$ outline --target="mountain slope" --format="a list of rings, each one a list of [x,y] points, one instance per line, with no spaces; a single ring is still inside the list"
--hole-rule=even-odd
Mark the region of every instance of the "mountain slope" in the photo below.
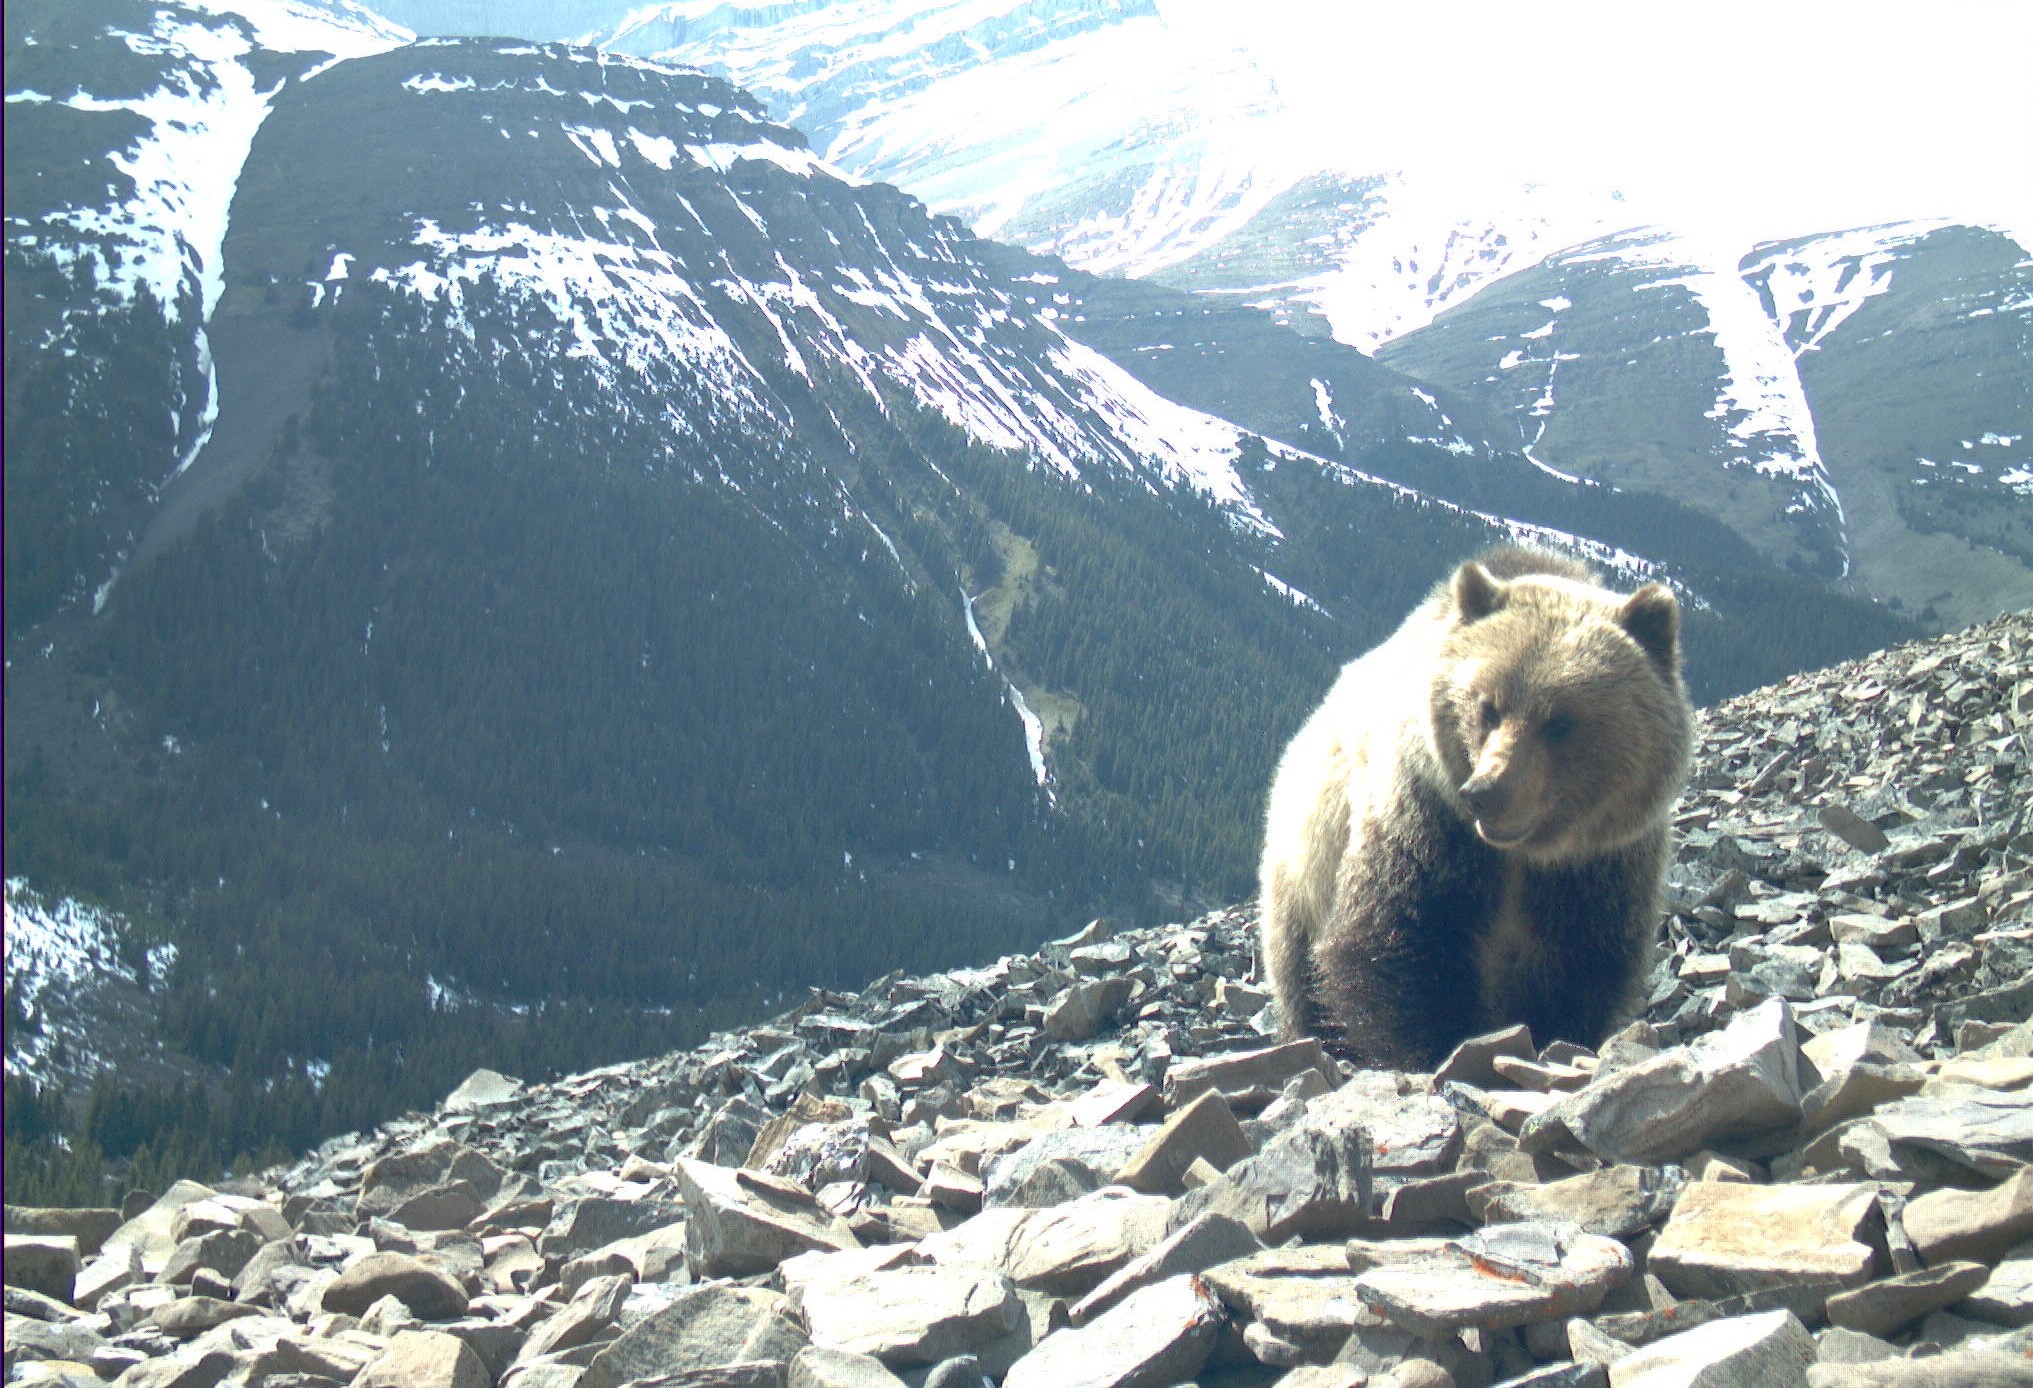
[[[1958,226],[1895,226],[1759,248],[1740,261],[1667,233],[1623,234],[1550,256],[1382,349],[1381,360],[1415,375],[1461,389],[1512,415],[1528,451],[1546,465],[1623,487],[1658,492],[1721,519],[1777,560],[1953,623],[1991,615],[2032,593],[2027,433],[2033,430],[2033,396],[2021,367],[2033,353],[2033,262],[2005,236]]]
[[[1524,447],[1549,468],[1700,507],[1780,564],[1953,625],[1998,612],[2029,587],[2019,492],[2004,493],[2006,522],[1971,500],[1984,491],[1888,477],[1872,452],[1895,410],[1903,471],[1968,437],[2024,438],[2027,409],[2007,383],[2025,380],[2033,312],[2024,253],[1999,233],[1917,227],[1816,237],[1801,266],[1836,267],[1861,241],[1903,246],[1895,279],[1938,313],[1996,314],[1986,329],[1929,341],[1916,334],[1850,358],[1843,392],[1810,385],[1761,267],[1788,247],[1717,241],[1688,227],[1653,226],[1615,194],[1368,161],[1364,131],[1312,129],[1244,53],[1148,4],[926,0],[878,4],[710,5],[687,0],[617,14],[602,44],[702,66],[753,87],[777,116],[802,126],[825,156],[863,176],[894,181],[987,233],[1061,256],[1085,271],[1141,277],[1267,311],[1281,322],[1367,350],[1434,385],[1481,394],[1502,447]],[[2027,468],[2017,443],[1989,445],[1992,477]],[[1944,402],[1981,401],[1982,422],[1944,416]]]
[[[303,0],[255,0],[229,5],[60,4],[29,0],[6,10],[7,536],[7,619],[10,627],[107,578],[156,499],[156,490],[194,457],[208,436],[218,408],[207,322],[223,290],[223,242],[235,180],[270,102],[284,84],[338,58],[387,49],[411,37],[353,5]]]
[[[222,1141],[294,1140],[416,1100],[486,1053],[532,1068],[579,1065],[695,1035],[802,987],[991,953],[1102,907],[1133,915],[1246,894],[1270,761],[1340,661],[1380,637],[1461,554],[1519,534],[1577,548],[1634,579],[1685,515],[1557,481],[1492,443],[1469,395],[1423,388],[1352,350],[1166,287],[1104,281],[980,239],[895,188],[840,175],[741,91],[698,73],[557,44],[420,42],[329,64],[282,55],[249,144],[220,244],[215,301],[194,292],[175,341],[52,285],[47,312],[102,337],[106,366],[154,386],[91,399],[98,418],[143,440],[121,459],[141,479],[125,509],[95,508],[76,427],[20,437],[48,494],[10,520],[10,560],[59,578],[7,625],[7,863],[29,889],[116,907],[180,950],[154,1001],[165,1045],[229,1074]],[[1899,623],[1783,581],[1747,549],[1663,570],[1683,584],[1695,677],[1710,695],[1888,639]],[[172,437],[165,389],[201,315],[218,402],[208,433]],[[109,0],[77,50],[135,56]],[[27,334],[8,337],[9,378],[58,385]],[[34,91],[47,42],[26,32],[8,81]],[[175,45],[155,54],[157,86],[206,60]],[[1474,484],[1507,501],[1497,510],[1452,500]]]

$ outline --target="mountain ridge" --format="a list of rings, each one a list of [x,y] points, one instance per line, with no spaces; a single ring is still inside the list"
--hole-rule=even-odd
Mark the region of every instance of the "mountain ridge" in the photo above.
[[[793,988],[861,977],[871,960],[945,964],[1104,907],[1134,920],[1234,899],[1248,890],[1260,799],[1276,749],[1344,659],[1377,640],[1459,556],[1522,535],[1681,587],[1692,678],[1707,699],[1911,633],[1901,619],[1778,570],[1729,531],[1672,502],[1560,481],[1507,448],[1472,392],[1422,386],[1346,346],[1292,333],[1261,313],[1141,281],[1108,280],[977,238],[902,190],[831,173],[800,136],[715,77],[581,48],[500,40],[400,43],[329,65],[327,49],[232,52],[266,112],[238,174],[198,373],[198,271],[178,312],[98,302],[96,282],[46,274],[74,205],[122,237],[136,188],[119,178],[9,206],[8,559],[36,582],[8,585],[8,874],[125,912],[178,959],[152,997],[166,1040],[223,1083],[201,1141],[247,1151],[377,1119],[487,1053],[566,1068],[690,1039]],[[109,95],[202,86],[203,53],[132,40],[137,4],[95,0],[53,21],[10,7],[9,89]],[[55,99],[9,107],[9,185],[84,148],[107,169],[155,127]],[[254,21],[170,8],[162,24],[252,44]],[[170,483],[198,425],[190,401],[218,384],[209,440]],[[48,348],[35,315],[79,334],[77,358]]]

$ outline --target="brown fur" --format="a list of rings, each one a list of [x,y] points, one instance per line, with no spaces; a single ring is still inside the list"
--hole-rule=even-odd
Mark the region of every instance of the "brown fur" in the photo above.
[[[1459,1039],[1521,1020],[1532,1024],[1536,1040],[1599,1041],[1643,976],[1667,847],[1666,818],[1684,775],[1692,722],[1679,676],[1678,608],[1669,590],[1653,583],[1628,596],[1607,591],[1582,565],[1544,552],[1508,548],[1460,566],[1388,641],[1350,665],[1287,750],[1272,789],[1262,873],[1263,944],[1286,1035],[1306,1034],[1324,1020],[1359,1060],[1381,1064],[1433,1064]]]

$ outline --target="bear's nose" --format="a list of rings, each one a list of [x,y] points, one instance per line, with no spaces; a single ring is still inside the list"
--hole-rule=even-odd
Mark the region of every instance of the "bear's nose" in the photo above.
[[[1501,782],[1473,776],[1460,787],[1459,792],[1463,801],[1475,818],[1486,821],[1499,817],[1508,802],[1509,796]]]

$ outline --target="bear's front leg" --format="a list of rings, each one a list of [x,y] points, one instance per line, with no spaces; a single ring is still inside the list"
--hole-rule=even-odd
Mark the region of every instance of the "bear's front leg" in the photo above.
[[[1494,853],[1442,805],[1400,805],[1392,821],[1372,824],[1358,837],[1342,866],[1332,921],[1316,957],[1316,999],[1356,1064],[1404,1070],[1433,1068],[1460,1041],[1485,1029],[1476,970],[1478,946],[1500,903],[1502,871]]]

